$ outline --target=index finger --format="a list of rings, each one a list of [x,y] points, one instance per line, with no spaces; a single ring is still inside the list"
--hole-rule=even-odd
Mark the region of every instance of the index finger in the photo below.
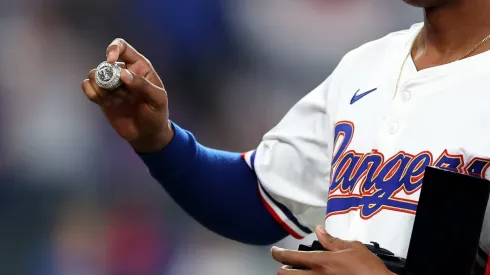
[[[129,44],[123,39],[117,38],[110,44],[106,50],[107,62],[114,64],[117,60],[121,60],[126,63],[135,63],[139,60],[141,60],[145,58],[138,52]]]
[[[311,268],[320,264],[318,257],[322,252],[315,251],[311,252],[290,250],[283,249],[281,248],[273,247],[271,251],[272,251],[272,257],[277,261],[281,263],[286,265],[291,266],[302,268],[306,268],[311,269]]]

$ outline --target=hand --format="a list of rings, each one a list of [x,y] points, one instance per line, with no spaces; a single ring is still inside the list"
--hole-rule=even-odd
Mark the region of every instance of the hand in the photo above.
[[[327,251],[320,251],[308,252],[288,250],[272,247],[272,255],[275,260],[286,265],[279,271],[278,275],[394,275],[394,273],[390,272],[381,260],[367,249],[362,243],[340,240],[329,235],[322,226],[318,226],[316,232],[319,241]],[[301,267],[310,270],[292,270],[291,266]]]
[[[109,91],[99,88],[95,81],[95,69],[90,71],[88,77],[82,84],[82,90],[91,101],[99,105],[110,123],[120,136],[131,144],[136,151],[146,153],[157,151],[165,147],[173,137],[173,131],[168,119],[168,107],[167,94],[160,78],[148,60],[125,41],[121,39],[116,39],[107,47],[107,61],[113,64],[120,60],[117,64],[123,68],[121,75],[122,86],[114,91]]]

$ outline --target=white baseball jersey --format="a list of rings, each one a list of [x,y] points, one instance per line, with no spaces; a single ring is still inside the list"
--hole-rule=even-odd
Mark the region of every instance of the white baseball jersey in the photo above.
[[[294,237],[301,238],[312,232],[316,226],[324,221],[327,231],[337,238],[367,242],[374,241],[399,256],[406,258],[425,166],[429,165],[490,178],[490,59],[490,51],[457,62],[417,71],[411,58],[406,62],[397,94],[395,90],[402,64],[423,24],[415,24],[410,29],[390,34],[383,38],[366,44],[348,53],[329,77],[319,86],[298,102],[275,127],[266,134],[257,149],[242,155],[257,175],[262,199],[272,214]],[[482,245],[488,252],[490,248],[489,235],[483,234]],[[484,232],[490,231],[488,212]]]

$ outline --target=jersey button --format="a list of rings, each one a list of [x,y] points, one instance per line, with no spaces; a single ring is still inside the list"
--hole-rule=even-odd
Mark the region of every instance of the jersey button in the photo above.
[[[405,102],[409,100],[411,96],[409,91],[404,91],[402,94],[402,100],[405,101]]]
[[[395,123],[391,123],[389,126],[389,133],[392,134],[396,133],[396,132],[398,129],[398,125]]]

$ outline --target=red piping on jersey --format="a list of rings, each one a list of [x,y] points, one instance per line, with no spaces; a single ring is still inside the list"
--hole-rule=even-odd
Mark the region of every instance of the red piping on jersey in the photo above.
[[[268,211],[273,217],[290,235],[299,240],[305,238],[296,232],[285,223],[273,209],[267,202],[262,195],[260,191],[260,187],[258,183],[257,185],[258,189],[258,194],[261,199],[261,200]],[[242,159],[246,161],[246,152],[245,152],[241,154]]]
[[[260,193],[260,189],[259,191],[259,195],[264,205],[268,211],[273,217],[289,234],[295,238],[300,240],[304,238],[304,237],[300,235],[287,225],[277,214],[267,202]]]

